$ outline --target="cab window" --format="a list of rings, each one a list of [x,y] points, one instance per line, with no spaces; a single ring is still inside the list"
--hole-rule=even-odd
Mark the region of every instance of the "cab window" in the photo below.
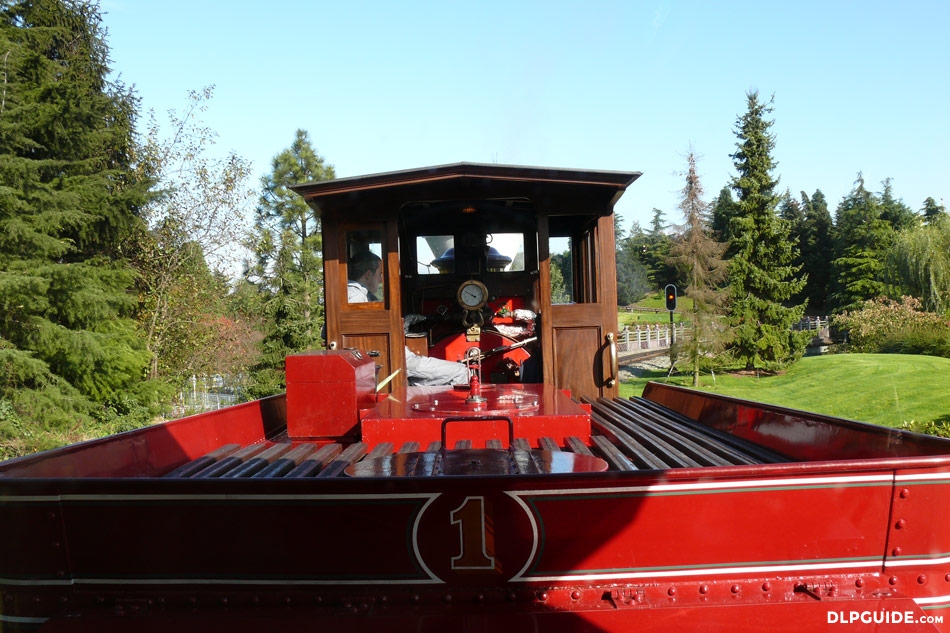
[[[385,260],[382,244],[382,230],[347,231],[345,239],[347,290],[346,299],[348,304],[382,304],[384,300]]]

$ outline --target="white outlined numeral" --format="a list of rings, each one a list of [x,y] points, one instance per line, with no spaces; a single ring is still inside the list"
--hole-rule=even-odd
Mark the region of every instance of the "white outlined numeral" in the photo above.
[[[451,512],[450,516],[451,524],[459,526],[459,555],[451,558],[451,566],[452,570],[490,570],[495,568],[493,529],[489,522],[486,522],[484,496],[470,496],[465,498],[461,505]]]

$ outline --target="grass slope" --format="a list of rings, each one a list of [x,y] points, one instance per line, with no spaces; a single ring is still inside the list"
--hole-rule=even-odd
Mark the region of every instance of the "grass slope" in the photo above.
[[[764,377],[730,375],[702,376],[700,389],[735,397],[899,428],[904,423],[932,423],[950,426],[950,359],[930,356],[887,354],[842,354],[804,358],[781,375]],[[666,372],[656,372],[621,385],[620,392],[623,397],[640,395],[648,379],[667,383]],[[692,383],[692,375],[674,374],[667,382],[689,387]]]

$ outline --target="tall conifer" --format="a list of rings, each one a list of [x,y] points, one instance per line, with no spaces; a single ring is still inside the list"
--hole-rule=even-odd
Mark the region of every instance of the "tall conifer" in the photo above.
[[[801,252],[803,264],[802,272],[807,276],[807,280],[804,295],[808,302],[808,307],[812,314],[826,314],[834,253],[833,224],[824,194],[817,189],[810,198],[805,192],[801,192],[801,204],[804,211],[804,231],[799,246]]]
[[[124,262],[123,242],[136,221],[135,210],[145,199],[148,183],[137,177],[133,168],[133,123],[137,103],[128,90],[108,80],[108,53],[97,4],[78,0],[37,0],[0,3],[0,53],[4,78],[0,108],[0,353],[0,391],[22,420],[73,425],[91,405],[119,397],[140,383],[149,358],[131,315],[135,305],[131,271]]]
[[[696,157],[691,151],[687,158],[688,167],[679,205],[685,220],[683,230],[673,242],[671,262],[678,268],[686,281],[685,293],[693,302],[693,311],[690,317],[692,333],[691,337],[679,345],[681,354],[686,356],[693,374],[693,385],[698,387],[701,364],[721,352],[727,341],[727,332],[722,319],[728,292],[721,287],[727,276],[727,262],[722,258],[727,245],[714,239],[708,226],[708,206],[703,200],[703,189],[696,167]]]
[[[773,110],[771,103],[760,103],[757,91],[747,94],[748,111],[738,119],[736,125],[737,151],[732,156],[737,173],[731,182],[737,197],[735,215],[730,221],[731,247],[730,280],[732,301],[731,320],[734,335],[732,350],[736,358],[748,369],[775,369],[799,358],[804,351],[806,340],[790,328],[804,316],[804,305],[785,305],[805,286],[805,279],[797,276],[801,267],[793,264],[796,254],[796,245],[790,240],[788,224],[777,215],[779,196],[774,192],[779,181],[771,175],[775,167],[772,155],[776,140],[770,131],[773,121],[765,119]]]
[[[288,354],[322,347],[321,327],[324,321],[323,306],[322,241],[320,219],[301,197],[289,189],[289,185],[333,179],[336,172],[313,148],[306,130],[297,130],[294,143],[272,159],[272,172],[262,179],[263,191],[256,210],[254,231],[247,242],[257,259],[249,268],[247,275],[259,288],[269,323],[263,344],[262,360],[255,370],[255,396],[282,390],[284,358]]]

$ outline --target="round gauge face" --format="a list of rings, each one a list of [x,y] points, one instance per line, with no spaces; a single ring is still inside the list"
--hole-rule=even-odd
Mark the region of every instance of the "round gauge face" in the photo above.
[[[482,307],[487,303],[488,297],[488,292],[486,286],[477,280],[467,280],[461,284],[458,290],[457,297],[460,305],[467,310],[476,310]]]

